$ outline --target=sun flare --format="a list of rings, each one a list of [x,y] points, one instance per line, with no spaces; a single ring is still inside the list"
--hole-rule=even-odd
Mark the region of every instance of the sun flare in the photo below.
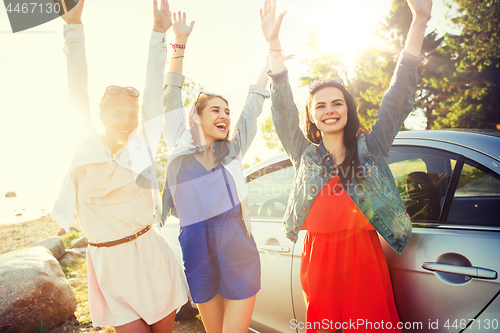
[[[356,54],[361,50],[367,47],[382,45],[381,41],[375,37],[374,32],[378,28],[380,20],[376,20],[372,15],[370,10],[359,11],[360,1],[349,2],[345,1],[341,2],[336,1],[332,3],[326,4],[324,10],[311,20],[311,27],[320,34],[321,38],[318,51],[332,52],[341,56],[348,69],[352,69]]]

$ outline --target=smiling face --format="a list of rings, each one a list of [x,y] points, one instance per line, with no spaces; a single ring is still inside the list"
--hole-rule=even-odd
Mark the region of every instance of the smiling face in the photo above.
[[[335,134],[339,134],[343,135],[344,129],[347,123],[348,115],[348,110],[344,95],[340,89],[328,86],[322,89],[321,89],[314,94],[310,106],[308,114],[309,120],[314,123],[323,135]]]
[[[139,107],[137,98],[131,96],[124,92],[120,94],[112,96],[106,100],[101,109],[100,116],[101,120],[105,127],[106,135],[106,141],[114,144],[123,145],[127,143],[130,133],[137,128],[139,120]]]
[[[230,115],[230,111],[226,102],[222,99],[218,97],[208,98],[206,105],[199,114],[199,121],[208,145],[216,141],[222,141],[226,139],[228,135],[231,122]]]

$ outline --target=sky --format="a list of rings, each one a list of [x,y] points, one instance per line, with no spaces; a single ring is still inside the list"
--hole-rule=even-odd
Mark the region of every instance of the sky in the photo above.
[[[59,18],[23,32],[12,34],[5,7],[0,6],[0,107],[2,119],[0,123],[0,200],[8,190],[23,193],[26,197],[51,206],[57,194],[72,157],[74,143],[78,139],[79,127],[78,118],[69,107],[66,72],[66,61],[63,52],[63,20]],[[187,44],[183,74],[203,86],[204,90],[219,93],[228,99],[234,124],[241,111],[249,86],[256,81],[264,65],[268,48],[261,32],[259,10],[264,2],[260,0],[233,1],[229,0],[169,0],[171,11],[186,11],[188,21],[195,20],[195,26]],[[102,131],[97,115],[97,105],[106,86],[113,84],[137,87],[142,93],[145,82],[145,71],[149,39],[153,24],[152,0],[86,0],[82,19],[84,24],[89,75],[89,94],[96,129]],[[348,59],[362,46],[377,44],[370,35],[389,12],[392,0],[318,0],[314,1],[294,0],[280,0],[277,11],[287,10],[281,30],[281,43],[286,54],[296,54],[295,59],[286,62],[296,102],[301,111],[307,96],[307,89],[300,86],[299,77],[306,74],[305,60],[307,56],[307,33],[317,29],[323,36],[323,49],[337,51]],[[264,160],[277,152],[267,149],[260,130],[244,161],[252,165],[257,157]],[[442,32],[447,30],[443,0],[434,0],[433,16],[428,25],[427,33],[435,29]],[[270,101],[266,101],[259,122],[270,116]],[[410,128],[422,127],[422,118],[410,120]],[[173,42],[173,31],[167,31],[167,43]]]

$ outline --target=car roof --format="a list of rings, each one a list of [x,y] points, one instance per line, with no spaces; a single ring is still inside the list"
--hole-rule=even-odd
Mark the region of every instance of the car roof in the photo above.
[[[398,140],[409,139],[427,140],[444,142],[465,147],[479,152],[483,154],[488,155],[500,161],[500,130],[468,129],[447,129],[445,130],[436,130],[402,131],[398,133],[395,139],[395,144],[398,144]]]
[[[398,145],[398,140],[405,141],[408,139],[427,140],[444,142],[461,146],[472,149],[500,160],[500,130],[472,129],[447,129],[443,130],[420,130],[400,131],[397,135],[394,143]],[[244,171],[244,175],[249,175],[259,170],[263,167],[277,163],[288,159],[287,153],[283,152],[271,157],[250,167]]]
[[[269,158],[255,164],[248,168],[244,170],[244,173],[245,177],[246,177],[259,170],[270,165],[284,161],[289,160],[288,156],[285,152],[281,152]]]

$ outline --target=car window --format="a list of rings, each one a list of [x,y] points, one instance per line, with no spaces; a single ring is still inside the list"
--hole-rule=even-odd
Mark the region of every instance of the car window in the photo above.
[[[294,169],[289,161],[286,161],[261,169],[247,177],[248,195],[251,217],[270,218],[280,223],[284,213],[290,192],[294,174]]]
[[[389,165],[394,177],[397,186],[406,209],[410,217],[413,222],[438,222],[440,213],[455,164],[457,159],[456,155],[440,150],[428,148],[405,146],[393,146],[389,155]]]
[[[500,203],[500,177],[492,171],[470,160],[465,160],[463,165],[455,192],[453,197],[448,215],[447,223],[452,224],[490,226],[500,226],[500,223],[497,214]]]

